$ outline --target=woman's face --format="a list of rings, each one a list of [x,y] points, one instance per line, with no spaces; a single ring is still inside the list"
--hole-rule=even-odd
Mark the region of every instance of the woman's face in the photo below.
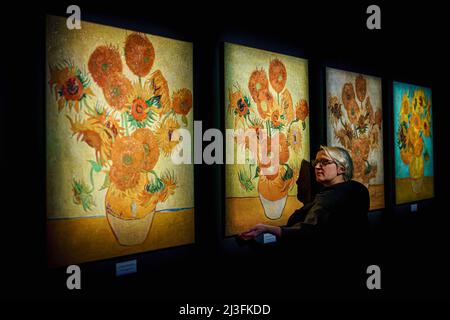
[[[314,162],[313,163],[315,171],[316,181],[324,185],[330,185],[344,181],[342,173],[345,171],[340,167],[338,167],[335,161],[329,157],[327,155],[324,150],[320,150],[317,154]]]

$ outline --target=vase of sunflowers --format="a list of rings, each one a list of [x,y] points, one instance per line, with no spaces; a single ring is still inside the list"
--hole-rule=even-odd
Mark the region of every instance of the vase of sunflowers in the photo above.
[[[103,99],[94,95],[88,75],[82,68],[78,68],[71,63],[66,63],[50,67],[50,86],[55,92],[60,113],[67,105],[70,111],[75,110],[76,114],[66,114],[73,135],[94,149],[95,160],[88,160],[92,167],[90,174],[91,187],[78,178],[73,180],[74,203],[82,205],[85,211],[91,211],[95,207],[94,192],[106,190],[104,201],[106,218],[119,244],[129,246],[142,244],[147,238],[159,203],[165,202],[175,191],[177,184],[175,174],[167,170],[160,175],[157,165],[161,158],[169,158],[181,140],[178,130],[183,124],[187,127],[187,116],[192,107],[192,92],[185,87],[170,95],[169,86],[161,70],[156,70],[150,73],[155,59],[155,51],[151,42],[145,34],[131,33],[126,36],[123,52],[126,64],[131,72],[136,76],[134,83],[123,73],[121,49],[112,45],[101,45],[95,48],[90,55],[87,66],[90,75],[103,94]],[[104,183],[100,189],[94,187],[94,174],[105,174]],[[93,97],[98,99],[94,108],[89,102]],[[86,112],[80,113],[84,106]]]
[[[173,193],[175,186],[173,178],[165,176],[160,179],[157,176],[153,182],[150,181],[145,173],[140,172],[137,185],[128,190],[121,190],[119,186],[112,183],[108,189],[105,199],[105,204],[107,219],[112,230],[118,242],[122,245],[131,246],[143,243],[147,237],[153,221],[157,204],[166,200],[169,195]]]
[[[265,216],[271,220],[275,220],[281,218],[287,199],[288,193],[296,180],[293,176],[289,177],[284,166],[279,169],[279,173],[273,175],[263,176],[260,177],[258,183],[258,191],[260,200],[264,210]],[[288,167],[291,175],[293,175],[292,169]]]
[[[302,133],[306,128],[306,119],[309,113],[307,101],[303,98],[294,106],[291,94],[286,87],[287,71],[283,62],[278,59],[272,59],[269,64],[269,78],[263,68],[254,70],[250,75],[248,84],[249,96],[244,93],[237,82],[233,89],[229,89],[229,100],[228,111],[234,115],[234,127],[254,131],[257,141],[257,147],[252,149],[249,143],[241,141],[241,148],[250,150],[251,163],[247,169],[243,169],[238,172],[238,178],[241,186],[245,192],[252,192],[255,188],[254,181],[257,180],[257,192],[266,218],[276,220],[281,218],[287,201],[288,193],[297,181],[301,161]],[[277,144],[275,153],[273,143]]]
[[[144,128],[139,128],[130,135],[118,138],[113,144],[111,153],[112,165],[109,172],[110,184],[105,199],[105,205],[108,221],[119,243],[123,245],[136,245],[142,243],[146,238],[152,222],[157,204],[166,200],[169,195],[173,194],[176,186],[174,177],[167,173],[160,178],[157,173],[153,170],[160,156],[156,138],[150,129]]]
[[[154,217],[156,204],[154,202],[145,204],[140,201],[138,192],[131,192],[127,194],[123,192],[114,185],[111,185],[108,189],[105,199],[105,204],[107,219],[110,226],[118,242],[122,245],[128,246],[137,245],[143,243],[147,237]],[[144,189],[146,180],[145,175],[141,175],[139,190]]]

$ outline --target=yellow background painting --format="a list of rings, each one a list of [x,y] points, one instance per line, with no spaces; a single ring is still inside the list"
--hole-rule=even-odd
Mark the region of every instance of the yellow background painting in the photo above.
[[[226,235],[232,235],[245,231],[255,224],[263,222],[275,225],[284,225],[291,214],[303,204],[297,200],[297,188],[295,183],[302,160],[309,160],[310,155],[308,93],[308,67],[307,60],[238,45],[226,43],[224,48],[225,80],[225,129],[249,129],[262,128],[266,130],[270,127],[272,132],[280,132],[280,145],[285,144],[288,161],[285,163],[294,171],[294,177],[285,180],[281,179],[284,172],[280,169],[280,176],[270,181],[288,184],[287,198],[284,202],[278,203],[270,200],[263,204],[260,195],[260,179],[268,180],[260,176],[255,178],[256,170],[256,165],[250,167],[246,164],[237,164],[237,153],[245,151],[245,146],[234,144],[235,164],[226,164]],[[270,206],[273,204],[282,215],[268,216],[264,205]],[[266,186],[265,193],[268,198],[277,198],[278,189]],[[266,90],[266,97],[258,98],[258,94],[263,95],[258,82],[253,88],[251,82],[258,78],[260,77],[262,87]],[[271,106],[263,106],[266,101]],[[289,168],[281,166],[283,170]],[[293,131],[298,135],[294,136]]]
[[[85,22],[80,30],[68,30],[65,18],[47,16],[46,62],[47,70],[46,79],[47,181],[47,227],[49,264],[55,266],[96,260],[191,243],[194,241],[194,222],[193,165],[176,165],[171,162],[170,155],[178,150],[177,142],[170,144],[170,139],[177,128],[183,128],[193,133],[192,93],[193,89],[193,51],[191,43]],[[146,202],[147,207],[154,211],[151,216],[132,201],[131,216],[112,217],[106,218],[105,199],[116,180],[122,189],[116,188],[116,194],[125,194],[138,184],[143,194],[134,194],[135,199],[142,196],[153,203]],[[138,173],[119,169],[112,159],[117,141],[122,142],[124,151],[133,149],[138,135],[133,135],[135,131],[140,131],[157,154],[152,160],[148,154],[147,144],[143,143],[134,160],[152,164]],[[109,54],[120,57],[115,63],[121,64],[121,72],[106,73],[107,64],[103,65],[105,78],[93,76],[91,62],[95,49],[103,46],[103,58]],[[149,220],[149,233],[138,243],[133,243],[133,232],[140,232],[137,225],[113,232],[112,224],[133,221],[142,216]],[[117,88],[129,91],[123,98],[128,101],[120,106],[112,103]],[[78,97],[76,92],[80,90],[81,84],[85,94]],[[113,79],[117,79],[121,86],[113,87]],[[114,166],[119,173],[112,177],[111,171]],[[134,57],[143,58],[142,64],[137,60],[132,61]],[[144,68],[144,74],[140,74],[139,67]],[[169,131],[170,138],[163,136]],[[92,133],[94,127],[99,134]],[[129,203],[124,200],[122,207]]]

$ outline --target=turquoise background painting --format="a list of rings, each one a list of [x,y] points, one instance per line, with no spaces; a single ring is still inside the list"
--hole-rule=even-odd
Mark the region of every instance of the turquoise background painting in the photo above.
[[[427,100],[431,102],[430,114],[431,112],[430,131],[431,133],[429,137],[422,135],[424,144],[423,153],[428,152],[429,156],[429,160],[424,162],[424,176],[431,177],[433,176],[433,146],[432,142],[433,136],[433,130],[432,121],[433,107],[431,97],[431,89],[424,87],[398,82],[394,82],[393,87],[394,124],[395,150],[395,178],[406,178],[410,177],[409,168],[401,159],[400,154],[400,150],[398,140],[398,132],[400,124],[400,110],[402,103],[402,98],[405,93],[412,99],[415,90],[419,89],[424,91]]]

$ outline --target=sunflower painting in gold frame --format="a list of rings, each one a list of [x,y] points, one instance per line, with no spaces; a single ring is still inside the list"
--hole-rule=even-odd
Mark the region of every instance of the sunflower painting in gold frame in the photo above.
[[[233,164],[226,164],[226,236],[241,233],[257,223],[266,223],[274,225],[285,225],[291,214],[304,205],[297,198],[297,182],[301,165],[303,160],[309,161],[310,154],[308,88],[308,62],[304,59],[233,44],[224,43],[224,51],[225,129],[234,131]],[[261,154],[251,150],[249,140],[236,140],[236,134],[239,130],[255,132],[258,144],[263,142],[259,132],[266,131],[267,155],[271,154],[271,138],[276,138],[278,142],[278,169],[272,172],[267,162],[262,161]],[[236,161],[238,153],[245,154],[245,163]],[[263,174],[266,168],[269,174]]]
[[[368,188],[370,196],[370,210],[385,208],[384,183],[383,144],[382,97],[381,79],[376,77],[326,67],[327,126],[327,144],[342,147],[349,151],[353,161],[353,179],[362,183]]]
[[[46,65],[47,242],[48,262],[51,267],[92,261],[187,244],[194,242],[194,220],[193,165],[175,165],[171,160],[172,153],[179,151],[181,138],[180,127],[193,133],[193,49],[190,43],[82,21],[80,30],[68,30],[65,18],[47,16]]]
[[[434,181],[432,127],[432,104],[431,89],[419,86],[394,81],[393,86],[394,109],[395,157],[395,173],[396,203],[401,204],[431,198],[434,196]]]

